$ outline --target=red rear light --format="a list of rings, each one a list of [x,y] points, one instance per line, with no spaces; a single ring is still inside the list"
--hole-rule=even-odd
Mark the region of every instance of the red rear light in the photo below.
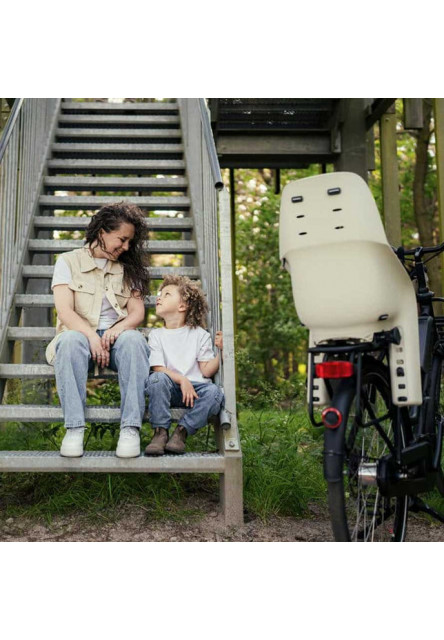
[[[344,378],[353,376],[354,372],[354,368],[353,363],[346,361],[331,361],[327,362],[316,364],[315,369],[315,377],[320,378]]]
[[[322,421],[325,427],[332,429],[336,428],[341,424],[342,420],[342,415],[340,411],[333,407],[324,409],[321,415]]]

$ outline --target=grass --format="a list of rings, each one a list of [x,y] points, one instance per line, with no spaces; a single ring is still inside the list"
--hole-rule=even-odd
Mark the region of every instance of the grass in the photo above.
[[[9,473],[0,476],[0,517],[25,516],[50,522],[55,517],[75,514],[87,519],[113,521],[124,508],[136,508],[144,511],[148,520],[181,521],[202,516],[198,501],[189,498],[203,496],[218,501],[218,475],[200,474],[77,474]],[[323,432],[312,427],[304,410],[293,411],[248,409],[240,412],[239,421],[243,456],[244,502],[247,515],[267,521],[271,516],[285,516],[300,517],[307,514],[310,504],[326,505],[326,484],[323,477],[322,460]],[[0,431],[0,450],[57,450],[64,435],[62,425],[8,423]],[[102,424],[88,430],[88,450],[115,449],[118,437],[118,426]],[[189,440],[189,449],[196,451],[216,451],[212,430],[205,429]],[[444,511],[444,499],[435,491],[424,498],[435,509]],[[142,447],[150,441],[151,429],[145,424],[142,430]]]
[[[148,519],[180,520],[201,515],[199,509],[186,507],[188,497],[198,495],[211,496],[215,502],[218,498],[218,475],[200,474],[76,474],[11,473],[0,475],[0,507],[4,517],[20,515],[43,519],[49,523],[54,517],[77,513],[92,519],[101,518],[112,520],[123,507],[135,507],[145,510]],[[296,413],[275,410],[263,411],[248,410],[240,413],[239,422],[244,460],[244,494],[246,510],[250,516],[258,516],[264,520],[274,515],[303,515],[312,500],[324,500],[325,488],[322,476],[321,441],[317,433],[313,432],[304,412]],[[0,450],[57,450],[64,435],[62,425],[8,423],[0,432]],[[118,437],[118,425],[96,425],[88,430],[88,450],[115,449]],[[216,451],[212,430],[204,429],[189,441],[189,448],[195,451]],[[142,447],[148,443],[151,435],[150,426],[144,425],[142,432]]]

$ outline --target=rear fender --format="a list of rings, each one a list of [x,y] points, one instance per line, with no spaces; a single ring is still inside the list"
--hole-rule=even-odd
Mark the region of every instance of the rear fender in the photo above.
[[[340,380],[334,391],[333,398],[330,404],[331,407],[337,409],[342,415],[342,420],[338,427],[333,429],[329,428],[324,428],[324,477],[329,482],[338,482],[342,480],[342,473],[344,453],[344,439],[346,426],[350,410],[356,391],[356,376]]]

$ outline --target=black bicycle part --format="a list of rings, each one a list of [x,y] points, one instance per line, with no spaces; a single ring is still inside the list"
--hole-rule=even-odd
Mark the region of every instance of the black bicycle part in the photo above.
[[[388,368],[376,359],[368,356],[363,361],[360,391],[360,418],[356,416],[355,403],[356,388],[354,379],[343,379],[339,385],[331,404],[343,414],[343,422],[337,430],[325,429],[324,473],[328,486],[328,503],[334,536],[336,541],[403,541],[406,533],[408,510],[408,496],[383,496],[377,483],[378,466],[381,459],[389,455],[396,467],[396,458],[406,445],[402,421],[397,419],[392,409]]]

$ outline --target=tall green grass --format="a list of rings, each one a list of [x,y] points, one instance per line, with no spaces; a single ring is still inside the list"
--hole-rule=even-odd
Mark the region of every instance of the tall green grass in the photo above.
[[[201,515],[198,507],[187,507],[187,497],[199,495],[218,501],[218,476],[204,474],[63,474],[12,473],[0,475],[0,511],[4,516],[19,515],[42,518],[49,521],[56,516],[77,513],[89,518],[114,519],[123,507],[137,507],[143,509],[149,519],[182,519]],[[309,425],[305,412],[247,410],[240,413],[239,423],[244,461],[244,494],[246,511],[250,517],[259,517],[265,520],[274,515],[288,515],[299,516],[305,513],[310,502],[324,500],[325,488],[322,476],[321,437]],[[62,425],[28,424],[21,425],[10,423],[0,430],[0,450],[58,450],[64,434]],[[118,426],[101,424],[87,430],[88,450],[115,449],[118,437]],[[213,430],[204,429],[188,441],[188,449],[196,451],[216,451]],[[146,446],[151,436],[151,429],[146,424],[142,430],[142,447]]]

